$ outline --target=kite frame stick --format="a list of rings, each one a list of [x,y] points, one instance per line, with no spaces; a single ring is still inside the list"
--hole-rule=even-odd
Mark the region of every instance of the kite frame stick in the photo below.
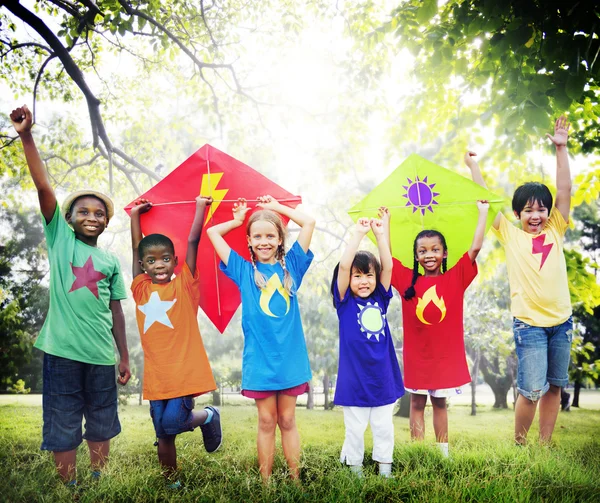
[[[176,202],[153,203],[152,207],[161,206],[171,205],[184,204],[191,204],[196,202],[194,201],[174,201]],[[278,199],[279,202],[289,202],[300,201],[302,197],[298,196],[293,198],[286,198]],[[225,199],[221,200],[213,200],[213,202],[230,202],[237,203],[238,199]],[[253,203],[253,201],[248,201],[249,205]],[[210,178],[209,183],[210,185]],[[211,190],[212,193],[212,187]],[[212,220],[212,214],[211,217]]]
[[[439,203],[435,205],[435,209],[436,208],[447,206],[462,205],[468,205],[475,204],[475,201],[467,201],[465,202]],[[398,205],[394,206],[385,206],[389,209],[393,208],[406,209],[422,208],[426,208],[426,206],[416,206],[408,205],[410,206],[402,205]],[[348,213],[357,213],[374,210],[378,210],[380,207],[372,207],[370,208],[363,208],[359,210],[348,210]],[[496,199],[492,200],[488,200],[489,203],[503,202],[506,200],[500,199]]]

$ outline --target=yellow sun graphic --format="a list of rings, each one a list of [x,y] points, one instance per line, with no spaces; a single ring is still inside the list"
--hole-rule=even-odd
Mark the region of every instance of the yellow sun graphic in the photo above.
[[[368,302],[363,306],[359,305],[359,311],[357,314],[358,323],[361,331],[366,334],[367,339],[371,339],[372,336],[379,342],[379,335],[385,335],[385,325],[386,323],[385,316],[379,307],[377,302],[372,303]]]

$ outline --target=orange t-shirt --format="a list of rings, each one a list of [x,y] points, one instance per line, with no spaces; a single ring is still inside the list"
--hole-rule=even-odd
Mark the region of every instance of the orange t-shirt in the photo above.
[[[144,399],[159,400],[191,395],[199,395],[216,389],[216,385],[198,327],[197,317],[199,294],[198,270],[194,277],[185,263],[180,274],[167,284],[153,284],[149,276],[145,274],[138,275],[132,283],[131,288],[136,305],[136,316],[144,354],[144,372],[143,393]]]

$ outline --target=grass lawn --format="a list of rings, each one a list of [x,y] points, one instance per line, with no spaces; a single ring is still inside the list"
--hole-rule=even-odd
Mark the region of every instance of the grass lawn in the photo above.
[[[278,501],[331,501],[342,502],[435,501],[512,502],[546,501],[567,502],[600,502],[600,393],[586,392],[585,408],[560,413],[552,447],[539,446],[536,441],[538,430],[535,424],[530,434],[531,445],[520,449],[512,443],[513,410],[494,410],[488,406],[479,407],[478,416],[472,417],[468,406],[452,404],[449,411],[451,460],[443,459],[435,448],[429,407],[427,414],[427,440],[422,444],[410,443],[407,418],[395,418],[396,436],[393,471],[394,479],[386,480],[377,477],[375,464],[370,460],[371,436],[367,430],[364,480],[355,479],[338,461],[344,434],[342,410],[338,408],[332,411],[297,409],[297,420],[303,447],[301,485],[295,485],[287,479],[284,459],[279,445],[271,484],[263,487],[258,476],[255,445],[256,413],[254,406],[231,405],[221,408],[225,442],[216,454],[205,453],[200,431],[183,434],[178,439],[178,456],[182,489],[175,491],[166,488],[158,464],[152,426],[147,407],[132,405],[121,408],[122,433],[113,441],[110,461],[100,480],[91,480],[87,445],[82,445],[78,453],[78,490],[67,489],[58,480],[50,454],[40,451],[42,412],[38,404],[0,402],[0,500],[13,502],[48,501],[137,501]]]

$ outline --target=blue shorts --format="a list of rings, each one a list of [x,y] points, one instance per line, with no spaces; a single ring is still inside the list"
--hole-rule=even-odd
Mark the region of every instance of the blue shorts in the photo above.
[[[82,438],[94,442],[101,442],[111,439],[120,433],[121,427],[117,412],[118,403],[115,366],[89,364],[55,356],[45,353],[43,365],[43,438],[41,449],[58,452],[74,450],[81,444]],[[85,417],[85,433],[82,437],[82,421]]]
[[[150,412],[153,422],[157,438],[164,438],[188,431],[193,431],[192,422],[193,417],[194,401],[192,397],[188,396],[162,400],[150,400]]]
[[[536,401],[542,397],[548,390],[551,384],[562,388],[568,384],[568,373],[572,336],[573,320],[570,316],[569,319],[560,325],[552,327],[534,327],[514,317],[513,328],[518,364],[517,389],[519,393],[529,400]]]

